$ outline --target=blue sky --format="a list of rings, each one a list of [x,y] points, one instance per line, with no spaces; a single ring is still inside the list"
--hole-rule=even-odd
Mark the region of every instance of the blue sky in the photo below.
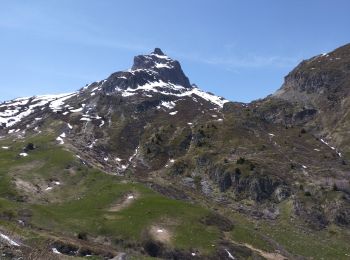
[[[88,83],[106,78],[113,72],[130,68],[134,55],[151,52],[156,47],[160,47],[168,55],[180,61],[185,72],[191,81],[203,89],[225,97],[231,100],[245,102],[264,97],[278,89],[282,84],[284,76],[303,59],[328,51],[350,42],[350,1],[346,0],[254,0],[179,0],[175,1],[153,0],[130,0],[126,1],[108,0],[46,0],[26,1],[0,0],[0,100],[8,100],[16,97],[50,93],[72,92]]]

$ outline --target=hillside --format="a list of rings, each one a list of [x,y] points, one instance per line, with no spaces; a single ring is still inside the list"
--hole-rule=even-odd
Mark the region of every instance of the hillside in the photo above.
[[[7,101],[0,105],[0,211],[1,253],[4,260],[23,256],[27,259],[71,259],[89,256],[94,259],[145,259],[156,257],[160,259],[311,259],[347,259],[350,254],[350,200],[348,119],[350,44],[331,52],[304,61],[287,76],[283,85],[275,94],[248,104],[233,102],[203,91],[191,82],[184,73],[179,62],[172,59],[157,48],[150,54],[136,56],[131,69],[114,73],[105,79],[92,83],[74,93],[28,97]]]

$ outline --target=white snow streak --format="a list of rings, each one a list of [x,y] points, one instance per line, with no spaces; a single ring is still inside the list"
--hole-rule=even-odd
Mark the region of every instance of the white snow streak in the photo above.
[[[18,247],[19,246],[20,246],[18,243],[8,237],[8,236],[1,233],[0,232],[0,237],[11,245],[14,246]]]

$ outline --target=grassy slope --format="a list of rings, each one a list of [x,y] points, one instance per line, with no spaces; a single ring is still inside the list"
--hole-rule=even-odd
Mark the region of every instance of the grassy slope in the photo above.
[[[296,220],[291,218],[291,208],[290,201],[286,201],[280,204],[281,216],[276,222],[266,221],[259,221],[254,223],[237,213],[231,213],[232,218],[235,219],[236,227],[231,233],[231,238],[235,241],[252,245],[257,248],[270,252],[276,247],[275,243],[270,241],[275,241],[286,250],[294,254],[312,258],[313,259],[348,259],[350,250],[350,233],[337,227],[332,226],[324,230],[318,231],[310,230],[301,223]],[[227,212],[226,214],[231,214]]]
[[[129,243],[139,243],[150,226],[154,224],[160,224],[165,228],[169,229],[173,235],[172,246],[184,249],[196,248],[203,252],[208,252],[212,249],[211,245],[218,239],[219,233],[216,228],[207,227],[199,222],[209,211],[205,209],[185,202],[169,199],[151,190],[140,184],[122,181],[122,179],[85,166],[72,154],[55,145],[54,138],[47,136],[41,136],[30,140],[13,142],[2,141],[1,146],[10,146],[9,150],[0,149],[0,164],[1,190],[0,213],[10,214],[13,220],[17,219],[19,210],[28,208],[34,213],[30,223],[36,227],[41,228],[61,234],[74,236],[78,233],[85,232],[94,237],[102,235],[108,237],[112,242],[125,240]],[[32,183],[44,183],[51,179],[59,180],[62,184],[48,192],[35,202],[29,204],[18,201],[19,194],[16,190],[10,176],[15,176]],[[140,194],[139,198],[130,206],[118,212],[108,212],[109,207],[130,190]],[[17,157],[27,142],[32,142],[38,146],[36,150],[29,152],[29,157]],[[41,161],[33,166],[33,162]]]
[[[0,146],[10,146],[9,150],[0,149],[0,216],[11,216],[12,221],[2,220],[1,225],[33,241],[39,238],[29,230],[19,228],[11,222],[19,218],[18,213],[21,209],[29,208],[34,213],[30,223],[36,227],[48,230],[57,235],[74,236],[78,233],[85,232],[92,236],[107,236],[113,243],[123,240],[130,244],[139,244],[150,226],[156,224],[168,229],[173,233],[172,246],[184,249],[196,248],[203,252],[210,252],[220,235],[216,228],[204,226],[199,220],[210,211],[198,206],[166,198],[150,190],[141,184],[129,182],[85,166],[71,153],[55,145],[54,138],[49,136],[40,136],[29,140],[13,142],[4,140],[0,142]],[[270,237],[292,253],[307,256],[312,256],[316,259],[345,259],[350,250],[348,243],[349,235],[334,227],[318,232],[309,232],[296,222],[290,220],[290,206],[288,202],[280,203],[282,217],[274,223],[261,221],[257,224],[238,213],[226,212],[227,216],[231,215],[235,222],[235,228],[229,235],[234,241],[250,244],[257,248],[267,251],[272,251],[276,247],[265,240],[264,235]],[[55,188],[46,195],[46,202],[41,198],[30,204],[18,201],[20,197],[11,180],[13,176],[19,177],[33,183],[41,183],[53,178],[58,180],[63,184]],[[118,212],[109,212],[108,208],[125,194],[132,191],[139,193],[141,197],[128,207]],[[34,142],[39,148],[29,153],[28,157],[16,157],[27,142]],[[33,161],[41,163],[28,167]]]

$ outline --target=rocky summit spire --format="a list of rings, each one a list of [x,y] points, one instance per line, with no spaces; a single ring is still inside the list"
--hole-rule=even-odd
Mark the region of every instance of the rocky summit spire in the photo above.
[[[164,56],[165,55],[160,48],[155,48],[153,52],[151,53],[154,54]]]
[[[175,85],[180,85],[186,88],[192,88],[188,78],[184,73],[179,62],[170,58],[164,54],[160,48],[155,48],[151,54],[147,55],[139,55],[134,58],[134,62],[131,70],[135,73],[132,75],[141,74],[144,78],[146,73],[147,78],[151,75],[151,76],[156,78],[155,81],[161,81],[174,84]],[[143,79],[145,81],[149,81],[148,79]]]

